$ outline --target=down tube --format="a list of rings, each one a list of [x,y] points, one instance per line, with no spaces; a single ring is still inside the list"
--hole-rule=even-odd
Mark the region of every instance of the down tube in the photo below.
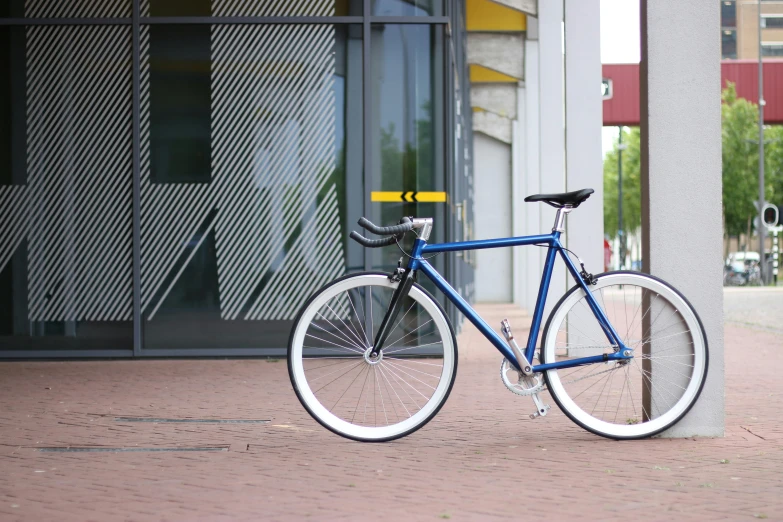
[[[511,351],[505,342],[472,308],[447,282],[430,264],[423,260],[418,260],[418,264],[417,268],[423,272],[455,305],[476,327],[510,362],[515,363],[517,362],[516,358]]]

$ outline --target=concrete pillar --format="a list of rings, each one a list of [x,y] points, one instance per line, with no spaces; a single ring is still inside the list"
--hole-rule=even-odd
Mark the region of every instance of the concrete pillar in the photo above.
[[[682,292],[700,315],[708,339],[710,355],[708,377],[698,402],[682,421],[662,435],[667,437],[722,436],[724,431],[724,377],[722,268],[720,70],[721,43],[714,33],[720,22],[720,4],[711,0],[641,0],[642,61],[641,66],[642,210],[643,270],[666,280]]]
[[[600,0],[565,0],[565,87],[566,109],[566,190],[571,191],[592,187],[596,192],[568,217],[566,239],[567,247],[584,260],[587,270],[596,274],[603,271],[603,167],[601,134],[602,126],[602,100],[599,89],[602,76],[600,49]],[[572,286],[573,281],[569,279],[568,287]]]
[[[520,125],[524,127],[525,153],[524,164],[519,166],[525,169],[523,174],[519,172],[520,180],[524,180],[524,186],[519,188],[525,196],[541,192],[541,174],[539,156],[540,149],[539,128],[540,115],[539,84],[539,61],[538,19],[528,16],[527,37],[525,49],[525,76],[524,99],[518,112]],[[531,313],[534,308],[542,270],[541,251],[536,247],[517,248],[523,266],[518,287],[521,295],[519,304]],[[524,227],[521,235],[532,235],[542,233],[539,205],[526,203],[516,199],[515,204],[522,209]]]
[[[526,196],[526,177],[529,173],[526,168],[526,159],[528,155],[528,148],[526,128],[526,90],[523,82],[517,88],[516,103],[517,109],[516,113],[517,117],[512,123],[511,168],[511,231],[513,236],[521,236],[526,234],[525,217],[526,205],[523,201]],[[513,303],[519,307],[526,308],[525,287],[527,278],[525,268],[525,254],[528,249],[518,247],[512,249]]]
[[[602,123],[602,99],[598,87],[602,78],[600,50],[600,0],[565,0],[565,72],[566,190],[571,191],[587,188],[595,189],[595,193],[568,217],[565,238],[566,246],[582,259],[588,272],[596,274],[603,271],[603,167],[601,135]],[[596,342],[583,338],[583,332],[592,332],[596,321],[587,315],[569,319],[568,341],[575,345],[590,345]],[[579,356],[600,355],[604,351],[599,348],[594,351],[584,349],[574,355]],[[576,284],[567,273],[566,289]]]
[[[564,84],[563,59],[563,2],[539,2],[538,32],[539,60],[539,147],[540,191],[544,193],[557,193],[565,191],[565,144],[563,88]],[[545,314],[549,313],[556,302],[565,291],[566,273],[564,265],[558,262],[552,276]],[[529,204],[537,208],[540,219],[539,233],[550,232],[554,223],[555,209],[543,203]],[[546,249],[531,247],[537,249],[542,265],[546,254]],[[532,278],[540,277],[540,271],[537,275],[531,273]]]

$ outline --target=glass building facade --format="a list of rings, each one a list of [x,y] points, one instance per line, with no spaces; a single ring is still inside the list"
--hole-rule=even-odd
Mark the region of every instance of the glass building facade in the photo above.
[[[461,240],[471,235],[472,164],[463,3],[446,0],[296,0],[289,2],[225,0],[93,0],[75,3],[51,0],[8,0],[0,8],[0,358],[32,357],[235,356],[283,354],[295,314],[309,295],[331,279],[351,271],[392,269],[402,254],[397,249],[366,250],[346,237],[361,215],[385,225],[408,215],[435,217],[434,241]],[[472,298],[472,259],[449,253],[432,261],[466,297]],[[370,195],[377,192],[446,191],[446,203],[377,202]]]

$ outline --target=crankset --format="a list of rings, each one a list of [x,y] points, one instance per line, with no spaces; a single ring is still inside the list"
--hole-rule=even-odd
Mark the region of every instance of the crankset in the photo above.
[[[501,379],[506,387],[512,392],[518,395],[525,396],[531,396],[536,406],[536,412],[530,415],[531,420],[541,416],[545,416],[551,407],[543,403],[539,396],[539,392],[545,388],[542,374],[535,374],[531,376],[527,376],[516,370],[508,360],[504,358],[501,365]]]

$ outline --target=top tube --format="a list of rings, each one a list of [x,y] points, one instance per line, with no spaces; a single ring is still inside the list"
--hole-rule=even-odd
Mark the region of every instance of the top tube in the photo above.
[[[507,238],[500,238],[436,244],[424,244],[421,250],[420,254],[481,249],[497,248],[537,244],[552,246],[556,244],[558,235],[555,232],[543,235],[522,236]]]

